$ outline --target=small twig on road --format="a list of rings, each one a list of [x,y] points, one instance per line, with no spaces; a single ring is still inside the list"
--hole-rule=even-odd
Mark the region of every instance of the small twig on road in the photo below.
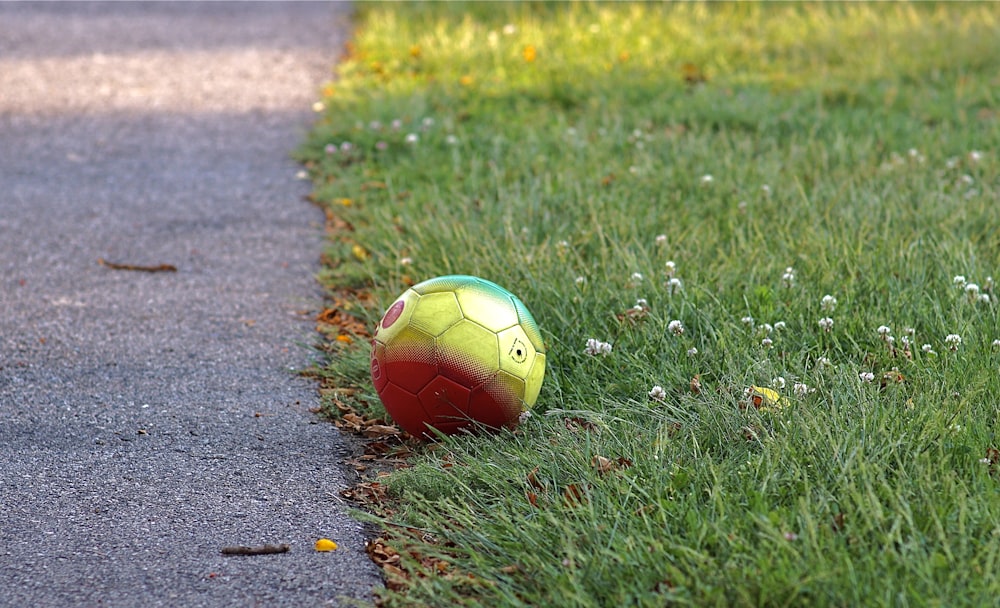
[[[161,264],[153,266],[138,265],[110,262],[102,258],[98,258],[97,263],[110,269],[121,270],[126,270],[148,272],[177,272],[177,267],[170,264]]]
[[[290,546],[287,544],[273,545],[267,544],[265,545],[252,547],[248,546],[228,546],[221,549],[222,555],[259,555],[285,553],[290,550]]]

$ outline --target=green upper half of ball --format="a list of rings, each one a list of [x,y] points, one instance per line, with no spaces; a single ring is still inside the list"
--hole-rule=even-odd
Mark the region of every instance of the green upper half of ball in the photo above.
[[[538,325],[522,301],[506,289],[488,280],[466,275],[447,275],[422,282],[408,289],[390,306],[377,329],[377,337],[385,341],[403,325],[412,326],[432,336],[437,336],[463,318],[473,322],[494,333],[498,333],[515,326],[520,326],[536,352],[545,353],[544,345]]]

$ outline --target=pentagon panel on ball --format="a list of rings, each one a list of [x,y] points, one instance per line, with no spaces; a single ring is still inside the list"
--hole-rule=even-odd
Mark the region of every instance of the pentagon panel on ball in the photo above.
[[[463,275],[449,275],[428,280],[411,287],[391,304],[375,329],[371,354],[371,375],[374,386],[388,413],[399,426],[416,437],[430,438],[435,431],[448,434],[463,430],[511,428],[517,425],[520,414],[536,402],[544,376],[545,360],[544,346],[537,323],[521,300],[502,287],[484,279]]]

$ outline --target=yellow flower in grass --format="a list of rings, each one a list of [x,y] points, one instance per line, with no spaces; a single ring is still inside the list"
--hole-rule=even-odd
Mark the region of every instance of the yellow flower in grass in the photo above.
[[[467,87],[472,85],[474,83],[474,79],[472,75],[466,74],[459,78],[460,85]]]
[[[523,48],[522,54],[525,61],[529,63],[533,63],[537,57],[537,52],[536,48],[532,45],[528,45]]]
[[[788,401],[775,390],[768,388],[756,386],[751,386],[747,391],[748,400],[750,405],[760,410],[767,410],[773,407],[779,409],[788,404]]]
[[[354,244],[352,247],[352,255],[360,261],[368,260],[369,254],[362,246],[358,244]]]

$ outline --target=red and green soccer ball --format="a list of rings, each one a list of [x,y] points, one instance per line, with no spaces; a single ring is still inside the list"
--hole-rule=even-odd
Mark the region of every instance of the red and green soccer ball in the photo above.
[[[400,427],[415,437],[432,437],[435,431],[451,435],[461,430],[512,428],[517,425],[521,413],[534,405],[540,391],[545,369],[545,349],[537,324],[521,300],[502,287],[484,279],[462,275],[449,275],[428,280],[413,286],[392,303],[375,329],[371,355],[371,376],[376,390],[387,412]]]

